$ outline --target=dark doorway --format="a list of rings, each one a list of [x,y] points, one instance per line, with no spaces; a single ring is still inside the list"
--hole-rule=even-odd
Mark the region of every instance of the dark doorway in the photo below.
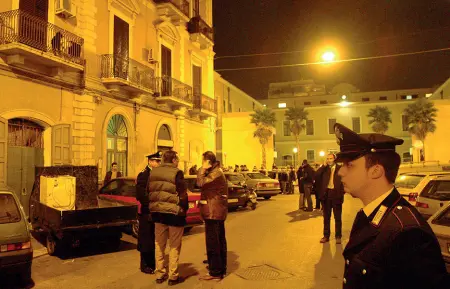
[[[163,45],[161,47],[161,64],[162,86],[161,88],[162,96],[172,96],[172,84],[171,77],[172,75],[171,50]]]
[[[20,9],[19,18],[20,27],[19,34],[19,41],[31,47],[44,51],[48,50],[47,44],[48,14],[48,0],[20,0],[19,5],[19,11]]]
[[[128,79],[129,61],[129,24],[123,20],[116,16],[114,16],[114,58],[114,77],[118,77],[126,80]]]

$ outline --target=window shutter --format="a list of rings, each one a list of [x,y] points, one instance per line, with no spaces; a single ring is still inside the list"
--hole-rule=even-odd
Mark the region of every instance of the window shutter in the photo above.
[[[5,119],[0,117],[0,186],[6,186],[7,178],[6,163],[7,165],[7,157],[8,135],[8,121]]]
[[[71,158],[70,147],[71,143],[70,134],[70,125],[64,124],[60,124],[62,125],[57,125],[53,127],[52,132],[52,144],[53,148],[52,153],[53,165],[62,165],[71,163]]]

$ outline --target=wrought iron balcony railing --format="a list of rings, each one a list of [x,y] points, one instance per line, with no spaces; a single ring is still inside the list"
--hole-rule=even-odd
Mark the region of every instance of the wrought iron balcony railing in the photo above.
[[[191,33],[201,33],[206,36],[209,40],[214,41],[214,37],[213,30],[200,16],[196,16],[192,18],[188,24],[188,31]]]
[[[128,81],[133,85],[144,88],[148,90],[155,91],[156,86],[154,74],[154,70],[153,69],[138,62],[137,61],[125,56],[110,54],[106,54],[101,56],[101,78],[111,79],[114,78],[118,78],[123,80]]]
[[[217,114],[217,102],[216,100],[209,97],[200,93],[197,89],[194,89],[194,109],[197,109],[201,111],[203,110],[207,110],[216,114]]]
[[[39,50],[51,55],[54,55],[75,64],[84,65],[83,47],[84,43],[84,39],[59,27],[45,21],[22,10],[14,10],[0,13],[0,44],[20,43]]]
[[[177,98],[181,100],[193,104],[192,87],[184,83],[169,76],[163,76],[158,78],[157,77],[157,82],[158,86],[157,91],[159,92],[161,97],[170,96]]]
[[[190,6],[189,5],[189,1],[185,0],[155,0],[153,1],[157,4],[170,3],[172,4],[180,10],[185,16],[189,17]]]

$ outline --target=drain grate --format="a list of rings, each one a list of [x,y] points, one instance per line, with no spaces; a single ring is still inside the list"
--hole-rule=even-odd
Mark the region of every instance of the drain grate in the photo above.
[[[243,269],[242,269],[234,273],[245,280],[253,280],[257,281],[262,280],[276,280],[289,278],[293,276],[292,274],[284,272],[269,265],[264,264],[264,265],[253,266]]]

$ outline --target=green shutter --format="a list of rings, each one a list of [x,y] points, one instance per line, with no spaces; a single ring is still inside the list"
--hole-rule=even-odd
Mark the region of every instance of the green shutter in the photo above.
[[[60,124],[62,125],[57,125],[52,128],[52,148],[53,146],[52,155],[52,161],[53,165],[62,165],[71,163],[71,152],[70,148],[71,146],[70,129],[70,125],[64,124]]]

